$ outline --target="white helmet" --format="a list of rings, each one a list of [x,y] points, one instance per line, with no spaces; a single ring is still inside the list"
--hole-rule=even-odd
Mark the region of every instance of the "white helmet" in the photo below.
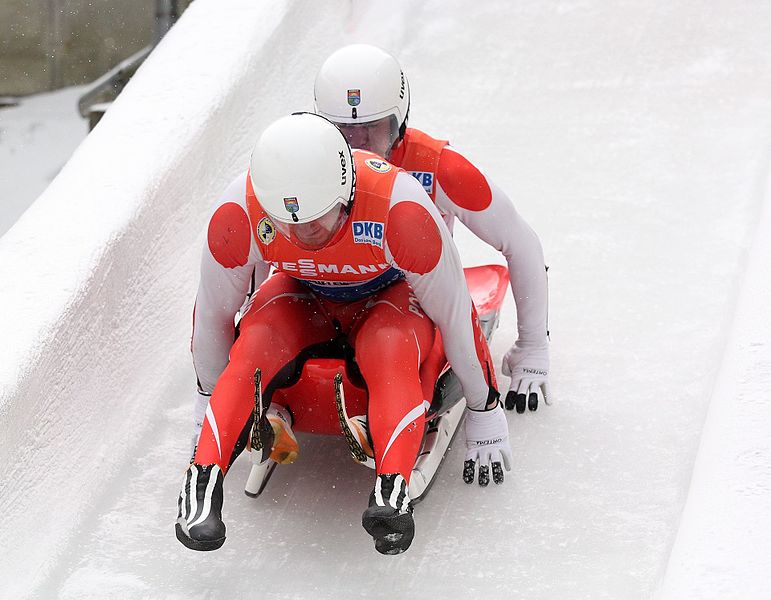
[[[310,113],[296,113],[279,119],[266,128],[260,136],[253,150],[250,165],[250,178],[257,200],[281,233],[292,242],[306,249],[319,249],[327,244],[347,218],[355,191],[355,177],[354,164],[350,146],[336,126],[321,116]]]
[[[317,74],[314,87],[315,111],[337,124],[346,136],[353,147],[369,150],[387,158],[396,142],[404,136],[408,117],[410,99],[409,84],[397,60],[382,49],[366,44],[355,44],[341,48],[328,57]]]

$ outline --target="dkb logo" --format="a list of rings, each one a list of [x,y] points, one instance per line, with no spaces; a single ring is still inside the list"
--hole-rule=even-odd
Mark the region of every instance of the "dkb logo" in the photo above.
[[[418,180],[428,194],[432,194],[434,190],[434,173],[430,172],[410,172],[410,174]]]
[[[382,222],[362,221],[354,221],[352,224],[354,243],[361,244],[370,244],[382,248],[383,246],[383,228],[384,226]]]

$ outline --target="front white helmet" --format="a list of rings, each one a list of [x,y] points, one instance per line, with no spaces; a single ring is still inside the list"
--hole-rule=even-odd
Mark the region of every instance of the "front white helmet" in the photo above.
[[[328,57],[317,74],[314,88],[315,108],[317,113],[338,124],[353,147],[366,149],[387,157],[395,143],[404,136],[408,116],[410,100],[409,84],[397,60],[382,49],[366,44],[355,44],[341,48]]]
[[[250,178],[257,200],[281,233],[291,241],[306,249],[317,249],[326,245],[346,220],[355,191],[355,173],[351,149],[345,138],[334,124],[322,117],[311,113],[297,113],[279,119],[266,128],[259,137],[252,153],[250,165]]]

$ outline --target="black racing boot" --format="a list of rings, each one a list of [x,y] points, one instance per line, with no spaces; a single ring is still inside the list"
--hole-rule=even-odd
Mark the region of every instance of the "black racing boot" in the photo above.
[[[414,537],[414,529],[413,509],[409,498],[407,484],[401,474],[382,474],[377,477],[374,489],[370,497],[368,509],[363,513],[362,524],[365,529],[374,539],[376,550],[381,553],[390,555],[402,553],[408,549]]]
[[[175,526],[177,539],[188,548],[199,551],[207,551],[219,549],[224,543],[226,529],[221,516],[223,500],[223,485],[224,475],[218,465],[199,465],[191,463],[185,475],[184,484],[179,496],[178,505],[179,509],[177,522]]]

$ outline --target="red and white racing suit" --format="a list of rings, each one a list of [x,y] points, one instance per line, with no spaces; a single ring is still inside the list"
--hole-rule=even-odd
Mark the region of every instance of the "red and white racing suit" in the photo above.
[[[510,283],[516,304],[519,343],[526,346],[546,346],[548,337],[547,324],[547,278],[542,247],[536,234],[518,213],[505,193],[446,140],[436,139],[417,129],[408,128],[403,139],[394,150],[388,161],[413,175],[420,183],[436,205],[451,232],[457,217],[471,232],[504,255],[509,269]]]
[[[407,482],[418,453],[429,399],[421,385],[420,368],[434,343],[436,324],[442,336],[445,354],[462,385],[469,407],[481,410],[497,393],[493,365],[466,286],[459,256],[441,216],[416,179],[373,154],[355,150],[357,185],[351,213],[340,233],[324,248],[314,251],[300,249],[278,233],[254,195],[248,175],[242,175],[229,188],[210,221],[194,315],[192,347],[194,364],[202,392],[212,392],[194,460],[197,464],[218,464],[225,472],[246,441],[254,401],[254,369],[261,368],[264,395],[283,384],[305,352],[344,333],[354,349],[356,362],[369,389],[369,425],[378,473],[401,473]],[[256,288],[241,319],[238,339],[234,342],[234,318],[252,284],[252,276]],[[271,265],[277,273],[267,279]]]

